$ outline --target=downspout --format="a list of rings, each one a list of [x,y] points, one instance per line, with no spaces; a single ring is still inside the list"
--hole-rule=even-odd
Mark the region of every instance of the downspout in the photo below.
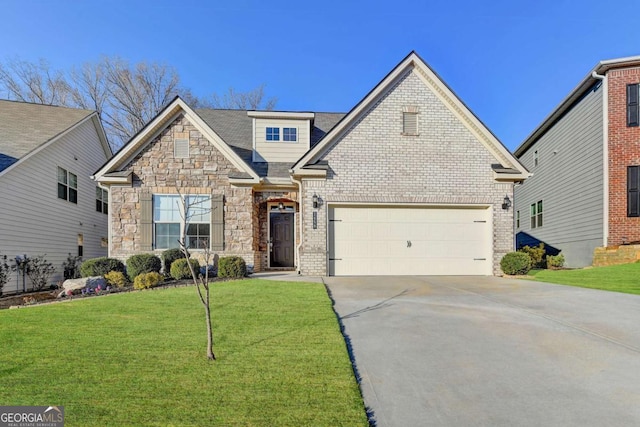
[[[608,155],[608,84],[606,75],[600,75],[594,70],[591,75],[595,79],[603,81],[603,120],[602,118],[603,126],[603,245],[604,247],[608,246],[608,242],[609,228],[608,224],[609,220],[609,178]]]
[[[296,261],[296,266],[298,274],[302,274],[301,273],[300,252],[303,244],[303,209],[302,186],[302,181],[294,179],[293,174],[291,177],[292,182],[296,183],[298,187],[299,213],[299,228],[300,242],[297,246],[295,255]],[[294,171],[290,171],[291,174]]]

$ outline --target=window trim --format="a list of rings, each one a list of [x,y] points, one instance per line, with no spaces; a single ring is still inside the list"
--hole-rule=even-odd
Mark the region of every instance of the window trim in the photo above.
[[[544,213],[543,204],[543,200],[538,200],[540,201],[535,202],[530,205],[530,209],[531,229],[540,228],[544,225],[543,217]]]
[[[108,215],[108,205],[109,207],[108,198],[108,191],[100,186],[96,186],[96,211],[103,214]],[[98,193],[100,193],[100,198],[98,197]]]
[[[187,245],[190,250],[200,251],[207,248],[201,247],[191,247],[190,242],[190,236],[186,234],[183,225],[183,219],[184,207],[180,200],[180,196],[175,194],[153,194],[152,199],[152,246],[154,250],[164,250],[176,247],[170,245],[166,247],[158,245],[156,224],[179,224],[179,230],[178,239],[185,235],[187,239]],[[200,198],[203,200],[198,203],[207,203],[209,207],[195,208],[204,210],[203,212],[195,215],[205,219],[202,220],[194,220],[193,215],[186,224],[187,229],[191,225],[208,225],[209,229],[208,245],[210,250],[212,246],[212,223],[211,219],[212,199],[210,196],[203,194],[188,194],[184,196],[188,206],[190,203],[189,198]],[[180,219],[174,220],[157,220],[156,215],[157,211],[156,200],[164,197],[174,199],[177,206],[170,210],[173,217],[176,213],[175,208],[177,208],[177,214]],[[198,239],[199,234],[196,234],[196,239]],[[175,202],[172,199],[172,204]],[[198,229],[201,227],[195,227]]]
[[[271,126],[267,126],[265,129],[265,141],[270,142],[280,142],[280,127]]]
[[[299,142],[298,141],[298,128],[296,127],[286,126],[288,127],[282,127],[282,142],[295,143]],[[287,131],[291,132],[292,130],[294,139],[287,139]],[[289,138],[292,137],[290,133]]]
[[[71,203],[78,204],[78,182],[77,175],[57,165],[57,198],[67,201]],[[61,191],[64,187],[64,197],[61,197]],[[61,171],[64,175],[64,178],[61,182]],[[75,181],[75,185],[71,185],[72,181],[71,177],[73,177],[73,181]]]

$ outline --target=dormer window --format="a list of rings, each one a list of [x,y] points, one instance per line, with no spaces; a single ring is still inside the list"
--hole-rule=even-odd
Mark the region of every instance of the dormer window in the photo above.
[[[280,128],[276,127],[266,127],[266,140],[269,141],[280,141]]]
[[[283,141],[296,142],[297,140],[297,128],[296,128],[287,127],[283,128]]]

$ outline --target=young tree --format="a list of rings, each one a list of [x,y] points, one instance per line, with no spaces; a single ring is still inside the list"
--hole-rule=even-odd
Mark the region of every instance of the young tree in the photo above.
[[[0,256],[0,296],[2,296],[4,286],[8,283],[11,275],[11,266],[7,262],[7,255],[2,255],[4,256]]]
[[[178,242],[181,250],[187,261],[188,266],[201,303],[204,309],[207,332],[207,344],[206,351],[208,360],[215,360],[215,355],[213,351],[213,331],[211,319],[210,298],[209,269],[208,267],[211,260],[210,244],[208,239],[201,239],[191,242],[187,236],[187,230],[191,219],[197,215],[204,215],[210,213],[211,209],[202,208],[202,204],[211,198],[204,199],[200,198],[193,201],[178,191],[180,205],[179,209],[181,217],[182,232]],[[203,249],[205,265],[205,271],[204,276],[196,272],[190,261],[192,257],[188,249],[197,249]]]

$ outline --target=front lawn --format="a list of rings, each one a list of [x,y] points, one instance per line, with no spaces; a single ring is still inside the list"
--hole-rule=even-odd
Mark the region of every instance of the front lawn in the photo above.
[[[640,263],[639,263],[571,270],[538,270],[530,272],[537,281],[560,284],[627,293],[634,294],[640,294]]]
[[[353,374],[345,344],[325,290],[321,284],[245,280],[215,283],[212,294],[216,362],[206,360],[204,313],[194,287],[174,288],[111,295],[63,303],[0,311],[0,405],[64,405],[66,426],[347,426],[368,425],[361,396]]]

